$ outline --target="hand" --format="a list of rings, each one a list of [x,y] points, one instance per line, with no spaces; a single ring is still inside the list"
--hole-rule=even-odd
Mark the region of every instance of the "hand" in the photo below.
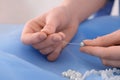
[[[79,49],[81,50],[81,51],[89,54],[95,56],[100,57],[104,65],[116,67],[120,67],[120,30],[114,32],[113,33],[100,37],[97,38],[92,40],[85,40],[84,42],[86,46]]]
[[[67,44],[63,44],[63,41],[69,42],[75,34],[77,30],[79,23],[78,19],[73,15],[75,14],[72,14],[68,11],[67,10],[65,7],[59,7],[61,6],[57,7],[47,12],[42,15],[31,20],[27,22],[24,29],[23,30],[22,34],[21,39],[24,44],[31,45],[36,49],[40,51],[41,54],[42,52],[42,54],[47,56],[48,60],[52,61],[56,60],[58,56],[59,56],[61,51],[66,45]]]

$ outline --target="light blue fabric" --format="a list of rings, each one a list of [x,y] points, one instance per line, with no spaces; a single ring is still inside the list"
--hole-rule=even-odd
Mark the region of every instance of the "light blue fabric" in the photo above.
[[[38,68],[40,67],[35,66],[32,64],[20,58],[8,53],[0,51],[0,80],[55,80],[53,79],[61,80],[65,80],[60,76],[59,76],[52,72],[50,72],[44,69]]]
[[[94,69],[96,70],[100,70],[105,69],[110,67],[108,67],[104,66],[101,62],[99,58],[92,56],[86,54],[79,51],[79,46],[73,46],[69,45],[65,47],[60,56],[55,62],[51,62],[47,61],[45,56],[41,55],[38,51],[34,49],[30,46],[25,45],[21,43],[20,38],[22,29],[24,25],[0,25],[0,28],[6,28],[6,31],[2,32],[1,31],[0,38],[0,80],[65,80],[63,79],[68,80],[62,76],[61,73],[69,69],[73,69],[83,73],[88,70]],[[76,35],[71,42],[79,42],[85,39],[92,39],[98,37],[96,36],[101,36],[105,34],[110,33],[118,29],[120,29],[120,17],[116,17],[104,16],[105,17],[94,18],[96,19],[89,20],[80,25],[80,26]],[[85,80],[101,80],[101,77],[98,75],[92,75]]]

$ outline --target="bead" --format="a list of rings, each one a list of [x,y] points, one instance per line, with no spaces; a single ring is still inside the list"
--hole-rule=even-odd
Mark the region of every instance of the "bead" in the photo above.
[[[65,78],[66,77],[68,76],[66,72],[62,72],[62,74]]]
[[[81,42],[80,44],[80,48],[81,47],[85,46],[84,42]]]
[[[71,80],[85,80],[87,76],[88,77],[90,75],[95,74],[96,75],[100,75],[103,80],[120,80],[120,69],[115,68],[111,69],[101,70],[97,71],[93,69],[89,71],[87,71],[83,74],[81,74],[81,73],[74,70],[69,69],[68,71],[62,73],[63,76],[69,78]],[[115,76],[115,74],[116,74],[116,75]]]
[[[70,76],[70,80],[74,80],[75,78],[75,76]]]

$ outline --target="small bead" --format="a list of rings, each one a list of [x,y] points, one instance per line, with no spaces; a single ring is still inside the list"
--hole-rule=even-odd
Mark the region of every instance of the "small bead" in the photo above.
[[[66,72],[62,72],[62,74],[65,78],[66,77],[68,76]]]
[[[81,47],[85,46],[84,42],[81,42],[80,44],[80,48]]]
[[[71,72],[73,70],[70,69],[66,72]]]
[[[83,75],[81,73],[77,72],[76,71],[76,75],[77,77],[81,77]]]
[[[70,80],[74,80],[76,78],[74,76],[70,76]]]

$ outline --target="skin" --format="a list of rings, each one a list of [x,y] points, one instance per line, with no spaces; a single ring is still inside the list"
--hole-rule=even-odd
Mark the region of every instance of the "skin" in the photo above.
[[[51,61],[53,61],[57,59],[60,54],[60,53],[62,50],[73,37],[76,33],[78,28],[78,25],[92,14],[97,11],[101,8],[103,7],[106,2],[106,0],[72,0],[64,0],[61,4],[52,9],[45,13],[35,18],[28,21],[25,26],[22,33],[21,40],[24,44],[31,45],[36,49],[40,51],[41,54],[46,55],[48,60]]]
[[[103,36],[97,38],[92,40],[85,40],[84,42],[86,46],[79,49],[81,50],[81,51],[89,54],[95,56],[99,57],[102,61],[103,64],[107,66],[120,67],[120,44],[119,46],[120,42],[120,30],[118,30],[114,32]]]

